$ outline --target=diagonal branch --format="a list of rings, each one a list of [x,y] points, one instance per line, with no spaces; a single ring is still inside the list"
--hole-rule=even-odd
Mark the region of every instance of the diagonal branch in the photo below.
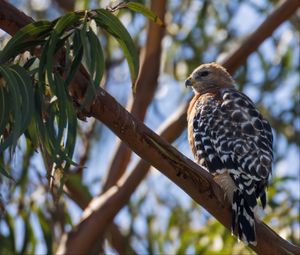
[[[241,66],[247,59],[259,46],[266,38],[266,34],[271,35],[274,30],[285,20],[283,19],[288,19],[291,14],[293,10],[297,9],[297,2],[286,1],[280,6],[276,9],[272,13],[258,28],[253,34],[249,36],[247,40],[236,49],[223,63],[223,64],[231,74],[239,67],[235,64],[237,60]],[[183,107],[179,108],[177,112],[168,119],[162,126],[159,130],[163,130],[158,132],[162,138],[171,143],[181,134],[186,127],[186,113],[188,104]],[[151,165],[140,160],[136,165],[136,166],[130,174],[120,180],[120,182],[116,185],[127,185],[128,187],[126,192],[131,194],[124,194],[124,196],[128,196],[128,200],[131,195],[146,175]],[[251,44],[251,47],[248,45]]]
[[[257,246],[253,249],[259,252],[265,251],[273,252],[275,254],[281,253],[286,253],[286,249],[287,250],[294,252],[298,252],[300,250],[299,249],[292,245],[291,245],[282,239],[273,232],[265,225],[261,223],[257,223],[257,228],[258,240],[261,237],[268,237],[267,240],[267,244],[263,238],[262,239]],[[124,197],[128,197],[127,196],[123,194],[128,194],[128,189],[127,189],[126,193],[122,188],[124,187],[118,185],[118,186],[112,188],[112,190],[117,189],[118,190],[112,191],[111,196],[106,197],[111,201],[109,201],[101,200],[101,202],[98,208],[94,212],[93,217],[97,215],[101,217],[105,216],[110,215],[112,220],[114,213],[110,210],[108,210],[102,211],[102,208],[105,208],[107,204],[105,203],[111,203],[110,205],[116,204],[121,201],[124,201]],[[272,15],[270,15],[271,19],[269,20],[274,20],[274,14],[279,15],[282,8],[290,8],[290,12],[289,13],[291,14],[294,7],[290,5],[283,4],[283,5],[276,10]],[[243,49],[245,49],[247,53],[240,52],[242,56],[241,55],[241,59],[245,59],[249,56],[246,54],[251,54],[253,50],[252,48],[252,51],[247,50],[247,47]],[[231,65],[230,61],[224,63],[224,65],[232,72],[237,67],[231,66]],[[269,24],[268,26],[268,18],[267,21],[263,23],[262,27],[263,26],[267,27],[271,30],[277,28]],[[260,40],[264,40],[264,38],[260,37],[259,36],[256,42],[257,46],[256,47],[260,46],[258,45],[263,41],[258,41]],[[273,241],[278,242],[279,245],[274,249],[275,248],[271,245]],[[249,38],[255,38],[257,34],[255,33]],[[104,91],[103,91],[99,94],[102,94],[102,97],[106,95]],[[110,207],[108,207],[115,211],[115,213],[119,210],[115,210],[115,208]],[[217,217],[224,225],[228,227],[228,224],[224,223]],[[74,237],[76,241],[76,234],[72,233],[74,239]],[[296,7],[300,4],[295,2],[293,3],[296,4]],[[119,111],[118,117],[122,116]],[[159,146],[160,149],[164,148],[164,146]],[[147,168],[147,164],[143,166]],[[216,190],[215,186],[212,190]],[[88,217],[84,219],[88,221]],[[123,185],[128,188],[128,185]],[[192,195],[193,194],[188,192],[188,194]],[[186,113],[184,112],[183,112],[182,116]],[[90,205],[93,206],[94,202]],[[136,130],[140,130],[137,127]],[[131,141],[130,137],[128,141]],[[214,197],[218,198],[218,195]],[[93,200],[97,202],[97,199]],[[109,125],[104,121],[105,124]],[[157,162],[155,159],[154,162]],[[161,170],[163,173],[165,172]],[[178,128],[181,129],[182,127]],[[133,187],[132,192],[134,189]],[[194,199],[197,201],[199,200]],[[124,128],[123,126],[122,129]],[[152,164],[155,165],[154,163]],[[117,197],[120,196],[122,197]]]
[[[220,189],[212,180],[210,175],[192,162],[179,153],[126,111],[109,95],[104,90],[100,89],[92,110],[91,115],[102,121],[109,127],[122,139],[139,155],[157,168],[185,191],[200,204],[213,214],[224,226],[229,227],[230,223],[230,210],[228,204],[223,203]],[[115,186],[110,189],[102,196],[94,200],[89,207],[90,211],[86,211],[82,221],[74,231],[61,244],[60,251],[71,251],[70,240],[80,240],[80,244],[85,243],[82,249],[86,248],[84,234],[91,239],[86,244],[93,242],[94,235],[98,232],[96,225],[100,229],[105,223],[113,217],[106,213],[111,208],[115,210],[112,205],[117,201],[122,193],[122,189]],[[300,252],[299,247],[294,246],[281,238],[261,222],[256,222],[258,241],[257,247],[251,247],[259,253],[285,254],[289,252],[296,254]],[[300,4],[298,0],[288,0],[277,9],[282,11],[286,19],[295,11]],[[21,23],[11,21],[15,18],[9,18],[7,22],[2,22],[8,14],[3,11],[2,6],[7,2],[0,0],[0,24],[2,28],[13,31],[17,25],[10,25]],[[79,96],[83,94],[87,85],[84,81],[77,86],[72,85],[74,93]],[[93,233],[86,232],[88,224],[92,224]],[[232,73],[236,67],[231,69],[229,65],[227,67]],[[115,125],[115,123],[121,123],[122,125]],[[277,10],[277,15],[281,14]],[[275,29],[270,26],[270,30]],[[76,254],[80,251],[76,249]]]
[[[249,56],[256,51],[261,44],[286,20],[290,18],[296,11],[300,5],[300,1],[296,0],[286,0],[281,3],[265,20],[241,45],[221,63],[227,70],[232,75],[240,66],[244,64]],[[178,137],[186,127],[186,125],[176,125],[176,130],[173,130],[173,132],[178,134]],[[186,111],[183,109],[178,119],[186,118]],[[186,106],[188,108],[188,102]]]
[[[188,159],[128,112],[112,97],[105,91],[100,88],[95,102],[91,108],[91,116],[101,121],[105,124],[123,141],[142,158],[155,167],[177,185],[181,188],[199,204],[208,210],[214,217],[226,227],[230,230],[231,214],[230,205],[224,200],[222,191],[218,185],[214,182],[211,175],[192,161]],[[58,250],[57,254],[68,253],[86,253],[97,239],[103,229],[103,225],[112,220],[114,215],[118,210],[113,205],[124,198],[120,195],[123,193],[122,187],[114,186],[101,196],[94,199],[92,201],[84,213],[81,221],[76,228],[63,238]],[[300,252],[300,248],[295,246],[284,240],[263,223],[256,221],[257,239],[258,239],[257,246],[249,246],[258,253],[271,254],[288,254],[288,252],[296,254]]]
[[[104,236],[109,240],[111,244],[118,253],[119,254],[125,254],[124,251],[128,251],[129,254],[135,254],[135,252],[128,242],[127,238],[123,235],[119,229],[119,227],[113,222],[108,224],[107,223],[106,233],[102,233],[106,235]],[[67,195],[83,210],[87,207],[90,202],[91,202],[92,198],[91,194],[86,190],[83,190],[84,185],[77,185],[79,184],[73,182],[68,179],[66,183],[64,188]],[[98,237],[98,244],[99,242],[99,235]],[[77,175],[77,173],[74,174]]]

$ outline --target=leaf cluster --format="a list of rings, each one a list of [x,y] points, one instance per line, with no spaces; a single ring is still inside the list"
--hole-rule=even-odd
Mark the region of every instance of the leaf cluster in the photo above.
[[[0,96],[1,111],[0,128],[0,151],[1,155],[8,148],[14,150],[20,136],[24,133],[29,140],[35,143],[33,145],[36,149],[39,145],[49,168],[54,163],[56,168],[68,169],[71,164],[76,165],[72,160],[74,150],[77,126],[77,117],[72,98],[69,93],[69,86],[81,64],[85,65],[89,73],[89,85],[83,99],[78,102],[81,110],[91,104],[102,79],[104,71],[104,54],[97,33],[98,28],[103,29],[117,40],[129,65],[132,81],[134,85],[138,72],[138,58],[133,41],[126,29],[115,16],[105,9],[92,10],[94,11],[71,12],[53,21],[39,21],[28,25],[19,31],[8,43],[0,53],[0,73],[1,77]],[[21,65],[12,65],[11,61],[26,50],[30,50],[33,56]],[[2,163],[1,171],[8,176]]]

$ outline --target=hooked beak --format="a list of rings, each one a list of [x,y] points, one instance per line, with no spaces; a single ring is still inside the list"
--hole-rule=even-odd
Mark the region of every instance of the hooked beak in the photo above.
[[[192,78],[189,78],[185,80],[185,87],[189,87],[193,86],[193,82]]]

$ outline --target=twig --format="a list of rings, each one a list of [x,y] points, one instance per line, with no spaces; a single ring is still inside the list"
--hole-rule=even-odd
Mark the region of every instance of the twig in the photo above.
[[[106,7],[107,10],[111,12],[114,12],[120,9],[125,8],[127,7],[127,3],[125,2],[121,2],[119,3],[114,6],[113,7],[111,3],[111,5]]]

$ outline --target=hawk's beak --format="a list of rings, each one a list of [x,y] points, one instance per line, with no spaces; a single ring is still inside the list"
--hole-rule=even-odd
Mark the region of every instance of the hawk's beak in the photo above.
[[[194,85],[193,84],[192,78],[189,78],[185,80],[185,87],[189,87]]]

